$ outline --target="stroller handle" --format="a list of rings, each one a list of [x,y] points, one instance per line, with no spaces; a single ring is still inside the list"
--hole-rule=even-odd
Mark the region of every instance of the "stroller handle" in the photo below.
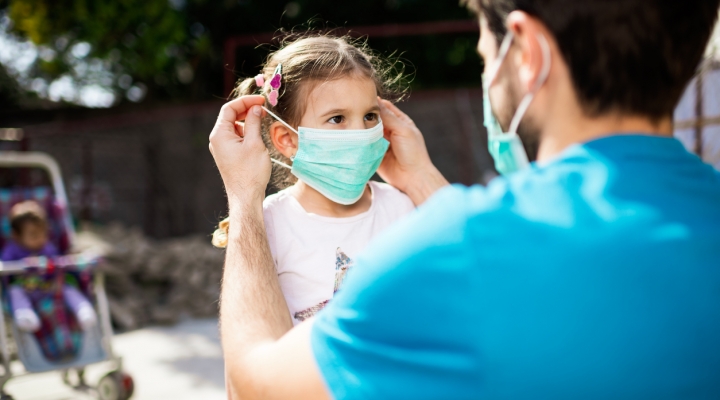
[[[73,254],[54,257],[29,257],[21,260],[0,262],[0,275],[10,275],[23,272],[31,269],[35,270],[37,269],[60,268],[76,267],[81,270],[94,267],[98,264],[101,258],[91,254]]]

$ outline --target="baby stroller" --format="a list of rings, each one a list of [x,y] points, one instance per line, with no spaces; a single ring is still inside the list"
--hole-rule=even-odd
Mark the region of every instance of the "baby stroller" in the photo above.
[[[95,391],[101,400],[125,400],[131,397],[133,390],[133,379],[122,371],[122,360],[113,354],[111,344],[112,332],[103,274],[96,269],[100,259],[90,254],[69,254],[75,235],[68,208],[68,201],[57,163],[49,156],[41,153],[0,151],[0,239],[0,247],[5,244],[11,233],[8,218],[10,208],[20,201],[33,200],[46,209],[51,239],[63,256],[51,258],[34,257],[12,262],[0,262],[0,298],[4,312],[0,325],[0,349],[1,355],[0,400],[13,399],[2,388],[13,376],[10,366],[11,351],[8,339],[8,325],[17,349],[17,355],[27,374],[51,371],[61,371],[64,382],[74,389],[89,392]],[[12,317],[9,292],[10,285],[22,282],[26,290],[31,292],[43,325],[37,332],[21,331]],[[90,328],[82,329],[62,300],[59,287],[70,281],[92,304],[98,317],[95,325]],[[95,388],[88,386],[84,378],[85,367],[98,363],[108,363],[112,370],[101,379]],[[41,179],[28,179],[30,173],[45,177]]]

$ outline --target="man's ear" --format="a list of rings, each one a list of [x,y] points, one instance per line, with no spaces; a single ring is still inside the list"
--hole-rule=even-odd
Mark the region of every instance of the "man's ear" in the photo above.
[[[297,134],[288,129],[285,125],[279,122],[274,122],[269,129],[270,138],[274,147],[283,155],[288,158],[292,158],[296,154],[298,147],[298,138]]]
[[[509,14],[507,19],[508,29],[514,33],[514,43],[520,51],[515,53],[514,62],[519,75],[519,80],[521,85],[525,91],[530,91],[534,87],[542,72],[544,62],[550,62],[550,60],[544,60],[539,36],[541,35],[548,41],[548,32],[544,25],[538,19],[527,14],[521,11],[514,11]],[[511,59],[514,57],[507,57]]]

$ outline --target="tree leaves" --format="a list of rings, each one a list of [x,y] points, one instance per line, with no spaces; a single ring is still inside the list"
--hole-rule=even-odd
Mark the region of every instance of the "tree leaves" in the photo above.
[[[147,85],[159,86],[152,81],[158,73],[174,77],[178,65],[185,65],[192,50],[188,45],[189,35],[185,15],[171,7],[167,0],[9,0],[8,15],[13,22],[12,32],[56,53],[53,59],[38,59],[36,66],[38,75],[50,82],[68,74],[80,85],[102,83],[93,81],[93,76],[80,74],[88,68],[77,66],[84,63],[81,58],[104,61],[110,74],[116,77],[126,74]],[[78,57],[71,51],[76,44],[90,44],[90,52],[84,57]],[[109,87],[118,92],[124,92],[114,81]],[[182,84],[176,79],[169,79],[168,84]],[[167,48],[175,48],[180,50],[168,52]]]
[[[308,28],[325,28],[458,19],[469,18],[468,12],[453,2],[440,2],[436,0],[369,0],[361,2],[342,2],[335,0],[252,1],[248,0],[0,0],[0,17],[4,12],[12,22],[11,32],[38,45],[40,56],[28,73],[29,79],[39,78],[49,85],[61,79],[73,81],[77,88],[95,86],[113,90],[117,100],[132,98],[134,102],[149,98],[157,100],[209,99],[223,96],[223,74],[225,68],[233,68],[241,76],[252,76],[272,46],[237,48],[235,65],[222,65],[223,42],[230,36],[252,33],[277,32],[281,29],[302,31]],[[397,49],[418,72],[414,87],[435,87],[451,85],[479,84],[479,61],[474,49],[476,34],[370,39],[370,43],[380,54],[393,54]],[[90,45],[88,54],[73,50],[85,44]]]

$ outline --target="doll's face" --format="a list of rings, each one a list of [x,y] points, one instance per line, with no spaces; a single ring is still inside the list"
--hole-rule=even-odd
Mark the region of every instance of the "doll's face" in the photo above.
[[[39,251],[44,247],[48,240],[48,234],[47,227],[42,223],[31,221],[27,221],[22,227],[21,232],[14,234],[15,241],[21,246],[31,251]]]

